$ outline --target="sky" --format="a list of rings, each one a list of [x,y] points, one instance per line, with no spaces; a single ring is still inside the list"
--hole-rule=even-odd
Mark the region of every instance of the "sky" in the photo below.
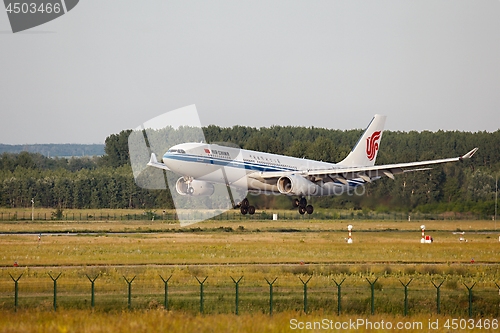
[[[500,128],[500,0],[406,1],[250,1],[82,0],[70,12],[50,22],[25,31],[12,34],[6,11],[0,10],[0,144],[60,143],[103,143],[106,137],[122,130],[134,128],[163,113],[189,105],[196,104],[202,125],[268,127],[274,125],[310,126],[337,129],[365,128],[374,114],[387,114],[386,129],[399,131],[422,130],[495,131]]]

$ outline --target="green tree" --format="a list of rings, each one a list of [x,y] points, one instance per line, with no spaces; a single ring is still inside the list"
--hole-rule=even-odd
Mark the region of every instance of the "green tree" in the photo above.
[[[118,167],[123,165],[130,164],[130,160],[128,144],[128,138],[132,130],[124,130],[117,134],[113,134],[107,137],[105,141],[105,154],[101,160],[101,166]]]

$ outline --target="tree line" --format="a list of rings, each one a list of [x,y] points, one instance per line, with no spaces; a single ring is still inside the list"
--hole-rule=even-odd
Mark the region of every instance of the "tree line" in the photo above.
[[[395,180],[385,178],[367,185],[363,196],[344,195],[336,197],[313,198],[315,207],[434,212],[470,212],[488,215],[494,214],[496,177],[500,174],[500,130],[493,132],[460,132],[456,131],[418,132],[384,131],[376,164],[416,161],[459,156],[476,147],[480,148],[472,160],[438,166],[430,170],[397,175]],[[24,152],[16,154],[4,153],[0,155],[0,207],[30,207],[33,197],[37,206],[65,209],[74,208],[130,208],[161,209],[174,208],[169,190],[146,190],[135,183],[129,148],[129,137],[135,134],[130,129],[110,136],[105,140],[104,155],[97,157],[65,158],[49,158],[41,154]],[[238,126],[228,128],[209,126],[194,135],[182,135],[179,129],[168,128],[158,131],[149,131],[147,137],[151,148],[160,156],[177,140],[197,140],[201,132],[207,142],[229,143],[247,149],[332,162],[338,162],[347,155],[360,137],[362,130],[333,130],[310,127],[274,126],[267,128],[257,128]],[[289,208],[291,198],[270,196],[252,197],[252,201],[259,209],[280,208]],[[145,150],[142,163],[149,159],[149,151]]]
[[[39,153],[48,157],[60,157],[83,156],[100,156],[104,154],[104,144],[32,144],[16,145],[0,144],[0,154],[5,152],[12,153],[19,153],[25,151],[33,153]]]

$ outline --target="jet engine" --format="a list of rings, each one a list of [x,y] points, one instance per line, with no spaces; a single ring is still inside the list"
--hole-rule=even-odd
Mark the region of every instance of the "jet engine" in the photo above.
[[[283,176],[278,179],[277,186],[280,193],[288,195],[297,195],[301,196],[310,195],[314,195],[318,193],[319,187],[312,182],[301,176],[293,175],[288,176]]]
[[[215,190],[214,185],[208,182],[203,181],[193,180],[189,183],[182,177],[177,180],[175,187],[177,191],[180,195],[203,196],[211,196]]]

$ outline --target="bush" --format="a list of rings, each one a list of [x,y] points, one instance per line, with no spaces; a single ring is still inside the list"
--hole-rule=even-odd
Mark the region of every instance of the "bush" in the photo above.
[[[309,266],[305,265],[299,265],[295,266],[287,267],[285,266],[282,268],[283,272],[287,272],[291,273],[295,275],[309,275],[311,274]]]
[[[321,267],[320,274],[323,275],[327,276],[334,275],[345,275],[350,274],[350,271],[348,266],[342,265],[333,265],[331,266]]]
[[[56,210],[51,213],[51,216],[53,220],[62,220],[63,218],[63,209],[59,207]]]
[[[405,267],[404,270],[404,274],[409,275],[414,275],[416,271],[415,267]]]
[[[427,266],[422,266],[422,267],[418,269],[419,273],[426,275],[434,275],[438,273],[438,269],[434,266],[430,266],[426,265]]]

